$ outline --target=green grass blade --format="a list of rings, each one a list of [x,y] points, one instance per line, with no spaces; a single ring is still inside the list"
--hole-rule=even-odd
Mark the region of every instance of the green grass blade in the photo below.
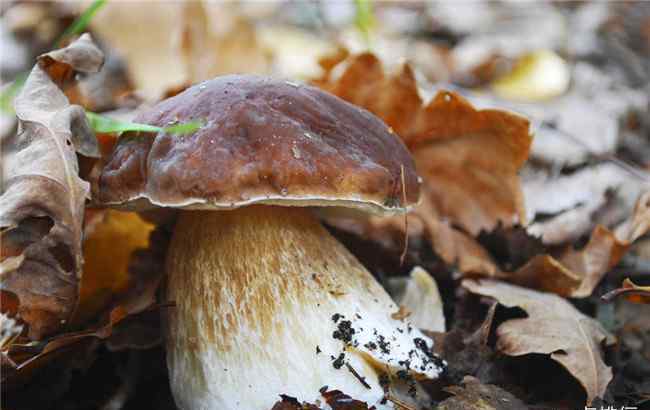
[[[86,116],[92,129],[98,133],[119,133],[127,131],[159,132],[162,128],[154,126],[121,121],[100,115],[92,112],[86,111]]]
[[[92,112],[86,111],[87,118],[92,129],[97,133],[120,133],[129,131],[144,132],[164,132],[172,134],[188,134],[200,129],[203,125],[200,121],[193,121],[174,125],[167,127],[161,127],[149,125],[122,121],[100,115]]]
[[[171,134],[189,134],[196,131],[202,127],[203,123],[199,121],[192,121],[183,123],[163,128],[163,132],[164,131]]]
[[[371,43],[370,32],[375,23],[375,19],[373,11],[372,0],[355,0],[355,6],[356,12],[355,19],[355,23],[357,27],[364,37],[367,46],[370,47]]]
[[[13,101],[15,97],[20,91],[25,83],[29,73],[27,72],[23,72],[18,75],[11,84],[6,87],[4,91],[0,95],[0,110],[8,114],[12,115],[15,113],[13,105]]]
[[[69,37],[74,35],[81,34],[86,28],[96,13],[106,4],[106,0],[95,0],[71,25],[67,27],[65,31],[61,34],[55,42],[55,46],[59,46],[61,42]]]

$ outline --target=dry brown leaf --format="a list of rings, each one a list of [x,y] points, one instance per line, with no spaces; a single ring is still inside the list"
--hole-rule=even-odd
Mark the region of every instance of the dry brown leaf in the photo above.
[[[366,53],[346,58],[344,52],[321,64],[326,72],[315,84],[357,105],[362,106],[380,117],[406,142],[415,158],[419,173],[423,176],[422,204],[411,213],[419,220],[421,230],[428,235],[436,252],[448,263],[458,265],[461,271],[497,276],[501,273],[486,252],[470,235],[476,235],[482,230],[490,231],[499,225],[506,227],[525,223],[523,196],[517,172],[527,158],[531,142],[527,119],[511,113],[497,110],[477,110],[461,96],[450,92],[440,92],[426,106],[420,96],[413,71],[407,64],[392,75],[387,75],[381,63],[373,54]],[[380,240],[383,235],[394,236],[385,231],[406,232],[402,217],[388,220],[370,220],[369,226],[351,228],[363,231],[372,238]],[[335,78],[339,66],[344,71]],[[344,224],[333,223],[346,230]]]
[[[455,93],[441,92],[425,106],[419,94],[414,74],[407,64],[391,76],[386,74],[381,62],[371,53],[350,56],[342,52],[321,63],[326,74],[314,82],[329,91],[378,115],[405,141],[411,150],[423,180],[421,204],[410,213],[408,235],[429,238],[435,252],[445,263],[456,266],[462,273],[501,278],[529,287],[573,297],[588,297],[607,271],[617,264],[633,240],[642,235],[650,228],[648,196],[639,198],[634,216],[614,233],[602,226],[595,227],[587,245],[579,251],[569,246],[561,254],[536,256],[514,272],[501,271],[490,254],[475,238],[482,231],[491,232],[498,226],[503,229],[526,223],[521,184],[517,173],[527,158],[531,142],[527,121],[519,116],[498,110],[478,110]],[[363,221],[327,219],[332,225],[374,240],[389,248],[398,249],[404,246],[404,238],[407,228],[403,217],[387,218],[372,218]]]
[[[641,195],[637,202],[633,215],[614,232],[600,225],[594,229],[588,243],[584,248],[577,250],[570,245],[557,257],[546,255],[538,255],[510,276],[509,280],[517,284],[559,294],[568,297],[580,298],[589,296],[607,272],[618,263],[634,241],[645,234],[650,228],[650,192]]]
[[[488,384],[483,384],[477,379],[471,376],[466,376],[463,381],[463,386],[451,386],[444,389],[454,396],[443,401],[438,405],[437,409],[442,410],[516,410],[526,408],[525,404],[510,393],[494,385]]]
[[[72,82],[77,72],[87,73],[98,71],[102,64],[103,56],[87,34],[66,48],[50,52],[39,57],[22,90],[15,100],[15,109],[20,125],[19,132],[2,140],[2,158],[3,192],[0,198],[1,255],[0,270],[0,288],[17,295],[20,302],[18,315],[29,327],[29,337],[38,339],[55,332],[68,320],[76,304],[82,264],[81,236],[85,201],[89,194],[88,183],[80,179],[76,152],[92,157],[98,154],[97,142],[86,121],[85,113],[82,107],[70,104],[61,89]]]
[[[519,356],[534,353],[546,354],[566,368],[582,385],[587,395],[587,402],[591,403],[596,397],[602,397],[612,377],[612,369],[603,362],[603,346],[615,343],[615,337],[605,330],[599,322],[581,313],[568,302],[557,295],[535,291],[493,280],[467,280],[462,281],[462,286],[473,293],[494,298],[501,304],[507,307],[519,307],[527,313],[528,317],[507,320],[497,327],[497,348],[506,355]]]
[[[636,303],[650,304],[650,286],[641,286],[637,285],[628,278],[627,278],[622,282],[622,287],[614,290],[602,296],[603,300],[610,301],[619,296],[624,296],[626,300]]]

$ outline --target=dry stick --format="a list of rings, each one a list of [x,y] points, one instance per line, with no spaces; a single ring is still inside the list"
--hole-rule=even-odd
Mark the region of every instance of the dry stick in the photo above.
[[[349,370],[351,374],[357,378],[357,379],[362,385],[368,389],[371,389],[371,387],[366,381],[365,377],[361,376],[347,361],[345,364],[347,369]]]
[[[404,266],[404,262],[408,249],[408,241],[409,237],[408,230],[408,209],[404,215],[405,231],[404,242],[404,246],[402,252],[400,256],[400,267]],[[402,198],[404,204],[406,204],[406,199],[405,174],[404,165],[402,164],[400,169],[401,171]]]

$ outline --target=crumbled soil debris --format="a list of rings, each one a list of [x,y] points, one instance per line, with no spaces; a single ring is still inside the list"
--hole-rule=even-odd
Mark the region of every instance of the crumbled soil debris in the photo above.
[[[355,334],[355,330],[352,326],[351,321],[347,320],[343,320],[338,323],[338,328],[333,332],[332,337],[339,340],[343,341],[347,345],[351,344],[353,335]]]
[[[390,354],[390,342],[386,341],[385,337],[382,335],[378,334],[377,330],[375,328],[374,333],[375,337],[376,335],[377,344],[379,347],[381,352],[386,355]]]
[[[330,356],[333,362],[332,363],[332,364],[335,369],[339,369],[344,365],[345,355],[344,353],[340,353],[338,357]]]
[[[425,340],[420,338],[414,338],[413,341],[416,346],[425,356],[421,369],[423,371],[426,369],[427,365],[432,363],[436,367],[444,370],[447,365],[446,361],[440,357],[434,354],[431,348],[429,348]]]

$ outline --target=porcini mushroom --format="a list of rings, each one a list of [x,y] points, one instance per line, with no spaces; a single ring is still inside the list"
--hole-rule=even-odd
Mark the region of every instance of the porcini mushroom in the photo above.
[[[203,121],[203,128],[189,135],[122,135],[98,177],[96,194],[101,204],[142,209],[155,206],[181,208],[167,258],[167,298],[176,302],[168,314],[167,354],[172,390],[178,407],[185,410],[210,409],[268,410],[284,394],[311,402],[318,400],[320,387],[327,386],[381,408],[385,402],[379,374],[434,379],[441,370],[441,361],[430,352],[431,340],[405,322],[390,316],[398,310],[382,287],[353,255],[321,226],[313,210],[343,208],[378,213],[403,212],[418,199],[419,185],[412,158],[398,137],[378,117],[316,88],[262,77],[232,75],[204,82],[160,103],[138,117],[136,121],[161,126],[194,120]]]

